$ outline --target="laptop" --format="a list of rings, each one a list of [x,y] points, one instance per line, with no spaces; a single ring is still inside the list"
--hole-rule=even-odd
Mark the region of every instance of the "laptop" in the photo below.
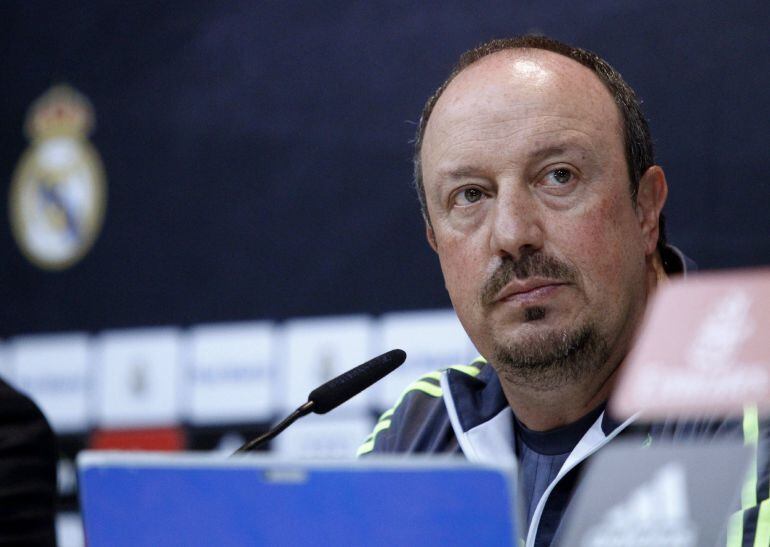
[[[749,463],[751,450],[738,439],[731,441],[660,443],[643,447],[638,438],[615,440],[592,457],[579,487],[564,518],[559,546],[582,547],[699,547],[725,545],[726,528],[730,515],[740,508],[739,494]]]
[[[366,545],[370,546],[419,545],[515,545],[517,503],[514,468],[472,464],[464,460],[408,458],[318,462],[280,460],[270,456],[250,455],[235,458],[187,453],[169,454],[86,451],[78,455],[79,494],[86,538],[89,547],[192,546],[307,546]]]

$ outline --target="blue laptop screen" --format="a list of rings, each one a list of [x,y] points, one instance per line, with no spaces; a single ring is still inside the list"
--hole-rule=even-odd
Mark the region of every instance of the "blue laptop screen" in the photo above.
[[[229,460],[227,465],[171,459],[167,461],[80,463],[81,502],[88,546],[197,545],[237,546],[254,545],[514,545],[514,499],[510,474],[495,469],[458,465],[447,466],[367,465],[352,461],[347,467],[277,464],[254,464]]]

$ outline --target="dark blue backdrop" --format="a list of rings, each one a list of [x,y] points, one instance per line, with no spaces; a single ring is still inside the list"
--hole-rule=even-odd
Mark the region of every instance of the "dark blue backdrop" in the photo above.
[[[0,258],[1,336],[18,333],[363,312],[448,306],[437,262],[423,240],[423,229],[411,187],[410,139],[424,100],[443,79],[460,52],[488,38],[537,30],[599,52],[618,68],[643,98],[656,140],[659,161],[667,170],[671,192],[668,211],[670,237],[706,268],[767,264],[770,253],[768,122],[770,118],[770,4],[763,2],[646,1],[484,2],[194,2],[139,5],[114,2],[3,2],[0,15]],[[30,102],[59,80],[69,82],[93,100],[99,125],[91,139],[103,157],[109,181],[109,203],[104,229],[92,252],[72,269],[57,273],[39,271],[22,257],[11,237],[7,217],[8,189],[15,164],[27,144],[22,134],[23,117]]]

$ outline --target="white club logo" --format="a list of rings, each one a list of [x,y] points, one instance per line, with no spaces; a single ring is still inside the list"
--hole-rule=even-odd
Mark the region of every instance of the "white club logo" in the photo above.
[[[82,258],[94,243],[102,224],[105,209],[106,193],[102,164],[96,151],[86,139],[94,124],[93,110],[87,99],[70,87],[61,85],[54,87],[32,104],[24,128],[32,143],[22,157],[16,169],[11,187],[10,206],[11,223],[16,240],[23,253],[31,262],[45,269],[59,270],[70,266]]]

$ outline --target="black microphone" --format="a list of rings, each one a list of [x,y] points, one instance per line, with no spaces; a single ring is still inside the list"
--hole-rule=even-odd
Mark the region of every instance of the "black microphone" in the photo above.
[[[370,360],[330,380],[311,392],[308,397],[308,401],[298,408],[290,415],[272,429],[241,446],[233,455],[250,451],[277,436],[297,419],[310,413],[325,414],[369,387],[400,366],[406,360],[406,353],[400,349],[394,349]]]

